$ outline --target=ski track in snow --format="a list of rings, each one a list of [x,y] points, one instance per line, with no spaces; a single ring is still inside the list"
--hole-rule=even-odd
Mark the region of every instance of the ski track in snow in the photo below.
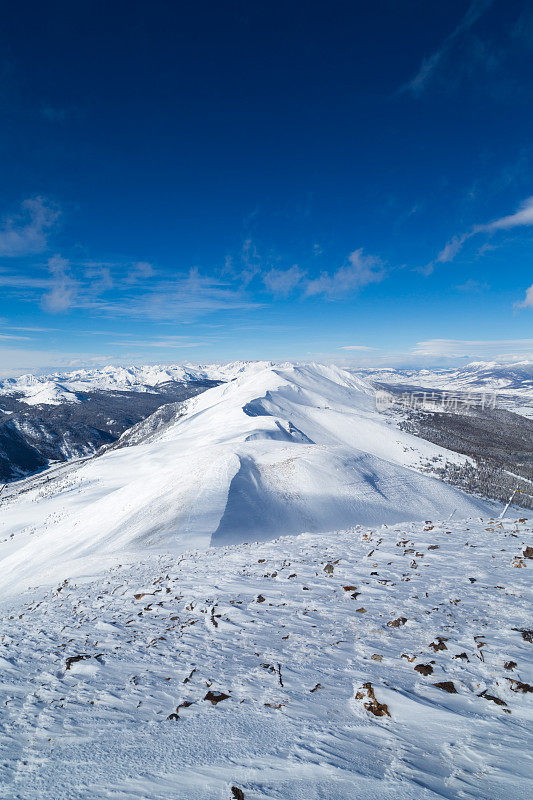
[[[531,661],[531,607],[530,560],[521,556],[533,529],[526,521],[471,520],[448,523],[413,523],[282,538],[266,543],[247,543],[175,555],[145,553],[141,563],[112,567],[91,580],[65,579],[51,590],[33,590],[8,603],[0,633],[0,797],[10,800],[94,800],[231,800],[231,787],[238,787],[246,800],[428,800],[460,798],[524,800],[532,796]],[[451,681],[456,694],[434,685]]]

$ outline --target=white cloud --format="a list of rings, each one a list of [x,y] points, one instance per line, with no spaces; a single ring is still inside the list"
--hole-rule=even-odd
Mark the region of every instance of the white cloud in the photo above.
[[[126,276],[126,283],[137,283],[155,275],[155,271],[153,267],[149,262],[144,261],[140,261],[131,265]]]
[[[486,231],[488,232],[496,230],[508,229],[520,226],[526,226],[533,225],[533,197],[529,197],[523,202],[515,213],[495,220],[490,223],[484,225],[476,226],[473,232]]]
[[[381,281],[385,275],[384,263],[378,257],[370,255],[364,255],[362,249],[358,249],[349,255],[347,263],[332,273],[324,272],[317,278],[310,280],[307,284],[305,293],[307,296],[322,295],[330,299],[340,298],[354,293],[364,286],[372,283]]]
[[[13,335],[9,334],[0,333],[0,339],[15,340],[27,340],[31,338],[27,336],[25,336]]]
[[[157,320],[187,321],[203,315],[218,311],[245,310],[258,308],[262,305],[251,301],[241,289],[236,289],[226,282],[216,277],[202,275],[197,268],[192,268],[187,275],[181,275],[173,280],[161,280],[150,285],[148,289],[133,296],[110,301],[96,301],[91,304],[93,308],[110,315],[128,315],[141,316]]]
[[[523,301],[515,304],[515,308],[533,308],[533,283],[526,291],[525,297]]]
[[[272,269],[263,276],[263,281],[268,291],[275,295],[287,296],[290,292],[294,290],[304,277],[305,273],[298,268],[297,264],[286,270],[276,269]]]
[[[49,259],[48,263],[48,267],[51,277],[48,290],[43,296],[41,300],[44,309],[52,313],[64,312],[73,306],[78,292],[78,282],[70,275],[69,262],[58,255]]]
[[[360,345],[347,345],[343,346],[340,346],[339,349],[351,351],[372,351],[376,349],[372,347]]]
[[[460,291],[470,293],[481,293],[490,289],[490,285],[485,282],[477,281],[473,279],[468,279],[462,284],[455,287]]]
[[[412,350],[413,355],[438,357],[465,358],[480,357],[495,360],[504,360],[508,358],[533,358],[533,339],[497,340],[466,340],[444,339],[431,339],[424,341],[418,342]]]
[[[459,23],[443,41],[439,48],[423,60],[416,75],[406,84],[402,87],[401,91],[409,91],[417,96],[425,90],[440,65],[448,55],[458,37],[469,30],[488,8],[492,5],[492,0],[472,0],[465,14]]]
[[[20,257],[41,252],[45,250],[48,244],[48,236],[59,217],[59,209],[43,197],[38,196],[24,200],[18,215],[5,218],[0,228],[0,256],[11,257]]]
[[[492,233],[501,230],[506,230],[518,227],[529,226],[533,226],[533,197],[530,197],[523,201],[515,213],[499,218],[488,223],[475,225],[468,231],[459,235],[452,237],[438,254],[434,261],[427,265],[424,271],[428,274],[431,272],[435,263],[444,263],[451,262],[460,251],[467,240],[476,235],[482,233]]]

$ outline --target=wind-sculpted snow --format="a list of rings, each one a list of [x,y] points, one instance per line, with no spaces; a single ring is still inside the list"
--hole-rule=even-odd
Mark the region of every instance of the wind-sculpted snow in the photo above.
[[[50,591],[31,591],[5,607],[0,636],[0,797],[10,800],[268,800],[527,800],[533,795],[531,571],[531,526],[524,519],[438,522],[351,529],[172,555],[144,553],[143,559],[128,565],[125,561],[91,580],[73,580],[66,564]]]
[[[26,586],[57,581],[67,568],[70,575],[93,574],[92,570],[152,550],[178,553],[188,548],[271,538],[281,533],[325,532],[355,524],[372,524],[450,516],[458,518],[489,512],[493,505],[471,497],[418,471],[431,458],[445,457],[462,463],[466,459],[398,429],[392,419],[375,411],[374,392],[366,382],[339,369],[316,365],[303,367],[252,364],[230,382],[216,386],[180,405],[173,420],[164,409],[130,429],[112,450],[83,462],[53,469],[9,487],[2,498],[0,521],[0,596],[17,591]]]

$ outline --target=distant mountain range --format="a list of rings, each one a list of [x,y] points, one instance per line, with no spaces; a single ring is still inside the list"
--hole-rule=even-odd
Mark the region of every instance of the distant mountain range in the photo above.
[[[454,369],[413,369],[405,368],[353,369],[354,373],[361,376],[375,384],[437,389],[442,391],[479,393],[484,392],[494,393],[500,406],[533,419],[533,362],[524,361],[510,364],[502,364],[494,362],[472,362],[462,367]]]
[[[0,380],[0,481],[12,481],[39,471],[54,463],[92,455],[103,446],[110,446],[131,428],[146,419],[146,426],[134,429],[122,443],[134,441],[142,430],[163,426],[179,412],[173,404],[179,403],[221,382],[229,382],[264,369],[275,368],[273,362],[248,362],[238,361],[225,365],[211,364],[157,365],[87,369],[43,375],[27,375]],[[533,363],[525,362],[509,365],[481,362],[474,362],[459,369],[379,369],[351,370],[370,387],[394,387],[394,391],[424,389],[455,392],[494,392],[502,408],[533,418]],[[285,363],[277,368],[291,367]]]

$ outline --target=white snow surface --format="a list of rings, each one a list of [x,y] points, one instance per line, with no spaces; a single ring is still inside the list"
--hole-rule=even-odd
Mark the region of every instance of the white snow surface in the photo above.
[[[112,449],[100,456],[57,467],[8,487],[2,496],[0,522],[0,598],[35,584],[48,585],[65,577],[90,576],[113,564],[138,561],[146,551],[181,553],[189,548],[275,538],[281,533],[325,532],[358,524],[371,525],[411,520],[458,518],[491,513],[496,504],[469,496],[417,470],[433,457],[464,462],[465,458],[397,429],[392,420],[376,411],[374,391],[369,384],[341,369],[317,365],[276,367],[256,362],[240,370],[236,378],[187,401],[168,426],[149,434],[148,419],[124,435],[129,446]]]
[[[416,523],[311,534],[173,555],[144,553],[144,558],[131,565],[115,566],[92,580],[72,580],[64,563],[61,581],[47,592],[32,591],[11,601],[2,620],[0,643],[0,797],[13,800],[232,800],[524,800],[533,796],[532,766],[531,561],[521,555],[533,532],[526,520],[479,520]]]

